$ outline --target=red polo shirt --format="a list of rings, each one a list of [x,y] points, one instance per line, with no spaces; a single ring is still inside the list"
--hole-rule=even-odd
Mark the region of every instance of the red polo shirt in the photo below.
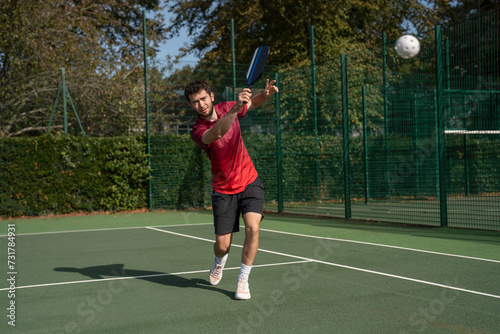
[[[199,117],[192,129],[191,134],[192,139],[206,152],[211,162],[211,169],[213,177],[212,182],[213,189],[218,192],[226,194],[236,194],[244,191],[245,187],[256,179],[258,174],[245,147],[242,139],[240,126],[238,118],[246,116],[247,106],[245,105],[239,112],[237,117],[228,131],[223,137],[208,145],[203,144],[202,139],[203,133],[214,126],[216,122],[211,122]],[[237,102],[223,102],[213,106],[217,115],[218,120],[228,113]]]

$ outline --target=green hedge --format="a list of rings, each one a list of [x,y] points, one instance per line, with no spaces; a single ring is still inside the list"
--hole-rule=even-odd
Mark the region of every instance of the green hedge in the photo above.
[[[151,140],[152,158],[152,200],[154,209],[179,209],[195,207],[205,207],[210,205],[211,182],[210,165],[205,153],[193,143],[189,135],[171,135],[155,136]],[[386,165],[385,139],[381,137],[370,137],[368,142],[369,198],[424,198],[436,196],[436,153],[433,138],[418,141],[416,152],[411,138],[397,137],[390,137],[390,151]],[[285,202],[296,202],[344,199],[343,150],[343,141],[341,136],[329,135],[318,136],[319,172],[319,182],[316,177],[315,138],[310,134],[299,136],[284,133],[282,137],[283,196]],[[483,193],[499,187],[500,183],[499,167],[491,165],[490,161],[500,161],[500,155],[497,142],[471,138],[469,142],[470,148],[469,184],[472,192]],[[275,135],[244,133],[243,138],[248,151],[266,188],[265,196],[268,203],[277,201],[277,160]],[[350,182],[352,198],[365,198],[365,166],[362,136],[350,139]],[[448,192],[453,195],[463,193],[464,176],[462,156],[454,157],[454,152],[464,150],[454,138],[448,142],[446,151],[448,171],[446,175],[449,187]]]
[[[34,216],[50,214],[60,214],[78,212],[132,210],[147,206],[147,182],[148,172],[145,139],[141,138],[127,137],[101,138],[75,137],[58,134],[48,134],[38,137],[29,137],[0,139],[0,216]]]
[[[0,139],[0,216],[32,216],[78,212],[135,210],[147,207],[147,191],[148,171],[145,139],[130,137],[98,138],[74,137],[57,134],[48,134],[40,137]],[[175,209],[210,206],[211,182],[210,164],[204,152],[193,143],[189,135],[152,136],[151,142],[152,194],[153,209]],[[316,178],[315,140],[310,134],[298,137],[284,134],[282,140],[283,190],[285,202],[344,199],[342,137],[332,135],[323,135],[318,137],[319,169],[319,182]],[[382,137],[368,141],[368,161],[371,198],[421,196],[436,196],[436,165],[434,144],[419,145],[416,155],[411,138],[391,138],[389,161],[386,165],[385,142]],[[497,193],[500,186],[500,144],[497,138],[469,138],[469,187],[471,193]],[[277,202],[277,172],[275,135],[244,134],[245,144],[266,188],[266,202]],[[447,139],[446,155],[448,194],[463,194],[465,187],[463,141],[461,137]],[[351,197],[364,198],[364,173],[363,146],[361,138],[352,138],[350,147]],[[386,166],[392,171],[387,175]]]
[[[163,136],[153,135],[151,139],[152,197],[152,205],[153,209],[180,209],[198,207],[205,207],[211,204],[210,196],[211,194],[211,174],[210,163],[205,153],[192,140],[189,134],[179,135],[168,134]]]

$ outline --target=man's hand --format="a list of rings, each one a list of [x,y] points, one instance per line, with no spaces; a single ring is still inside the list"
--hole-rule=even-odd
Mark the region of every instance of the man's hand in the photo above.
[[[238,94],[237,104],[239,107],[238,111],[244,104],[250,103],[252,95],[251,92],[251,91],[249,88],[245,88]]]
[[[266,83],[265,87],[264,92],[258,94],[253,98],[251,100],[248,104],[248,109],[246,110],[252,110],[260,106],[267,101],[267,99],[279,91],[277,87],[275,86],[276,80],[274,80],[270,82],[269,79],[266,79]]]
[[[267,79],[265,88],[264,93],[266,97],[270,97],[271,96],[275,93],[279,91],[277,87],[273,85],[276,83],[276,80],[269,82],[269,79]]]

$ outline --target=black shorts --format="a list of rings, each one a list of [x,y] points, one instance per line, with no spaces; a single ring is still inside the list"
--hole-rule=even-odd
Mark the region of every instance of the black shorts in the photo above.
[[[243,192],[230,195],[212,191],[212,201],[214,220],[215,234],[226,234],[239,231],[239,216],[249,212],[254,212],[263,215],[264,197],[264,188],[259,176],[252,183],[247,186]]]

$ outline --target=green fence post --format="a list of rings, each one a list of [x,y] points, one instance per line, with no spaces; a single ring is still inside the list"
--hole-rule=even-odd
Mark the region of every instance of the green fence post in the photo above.
[[[436,191],[436,197],[439,201],[440,199],[440,184],[439,161],[439,122],[438,113],[437,94],[437,90],[434,90],[434,139],[435,155],[435,159]]]
[[[318,132],[317,109],[316,83],[315,55],[314,52],[314,26],[311,26],[310,38],[311,40],[311,69],[312,91],[312,100],[313,124],[315,144],[315,177],[317,192],[317,199],[320,200],[320,184],[319,161],[319,153]]]
[[[62,77],[62,81],[59,87],[57,95],[55,101],[50,119],[49,124],[47,131],[50,130],[55,112],[57,106],[60,93],[62,92],[63,96],[63,106],[64,128],[64,133],[67,134],[68,132],[68,128],[67,105],[67,97],[70,102],[76,118],[81,130],[84,137],[86,134],[75,107],[65,83],[65,69],[61,67]]]
[[[438,152],[439,164],[439,182],[440,204],[440,209],[441,227],[448,226],[447,215],[446,168],[445,163],[445,129],[444,96],[443,73],[443,64],[442,35],[441,26],[437,25],[435,32],[436,54],[436,111],[438,122],[438,140],[439,148]]]
[[[469,172],[468,149],[467,134],[464,133],[463,137],[464,147],[464,163],[465,183],[465,195],[468,196],[470,195],[469,176]]]
[[[345,219],[351,219],[351,208],[350,187],[350,183],[349,140],[349,126],[348,103],[348,97],[347,74],[347,57],[344,53],[341,56],[341,71],[342,93],[342,100],[343,122],[343,145],[344,167],[344,183],[345,205]]]
[[[365,169],[364,173],[365,183],[365,204],[369,204],[369,175],[368,156],[367,133],[367,125],[366,102],[366,88],[364,85],[362,88],[362,102],[363,124],[363,137],[364,159],[364,165]]]
[[[152,201],[152,192],[151,169],[151,157],[150,134],[149,106],[148,78],[147,52],[146,31],[146,21],[145,10],[143,10],[143,42],[144,64],[144,71],[145,93],[145,107],[146,129],[147,144],[148,168],[148,200],[149,210],[152,211],[153,204]]]
[[[49,122],[49,125],[47,131],[51,131],[50,130],[52,123],[56,108],[58,104],[59,94],[60,96],[61,91],[63,91],[63,87],[62,83],[61,83],[58,90],[54,104],[53,108]]]
[[[74,104],[72,100],[68,90],[67,91],[67,87],[64,88],[71,105],[78,123],[82,132],[83,136],[86,136],[84,129],[77,112]]]
[[[236,70],[235,51],[235,44],[234,35],[235,37],[234,28],[234,19],[231,19],[231,43],[232,63],[233,85],[232,98],[233,101],[236,100]],[[228,99],[229,101],[229,96]]]
[[[464,132],[463,136],[464,150],[464,162],[465,184],[465,195],[468,196],[470,195],[469,176],[469,171],[468,148],[467,135],[465,131],[467,130],[467,124],[466,120],[467,114],[466,101],[466,97],[464,94],[463,99],[463,111],[464,109],[463,116],[464,121],[463,126]]]
[[[450,90],[451,86],[450,69],[449,49],[449,39],[447,36],[445,39],[445,61],[446,81],[446,89],[449,90]]]
[[[389,160],[389,132],[388,109],[387,84],[387,72],[386,49],[386,36],[384,32],[382,35],[382,48],[383,82],[383,101],[384,123],[385,147],[385,163],[386,187],[387,191],[386,196],[390,196],[391,194],[390,189],[392,188],[388,185],[390,184],[391,176]]]
[[[278,209],[278,213],[283,213],[283,183],[282,156],[281,133],[281,120],[280,99],[280,95],[279,90],[275,95],[275,100],[276,122],[276,147],[277,169],[277,187]],[[279,73],[275,73],[275,78],[276,82],[275,84],[279,89]]]
[[[417,100],[415,94],[413,94],[412,99],[412,105],[413,127],[413,152],[417,152],[418,148],[418,129],[417,106]],[[414,195],[415,198],[419,196],[419,179],[420,169],[419,167],[420,163],[418,154],[414,154],[415,176],[414,182],[415,186]]]
[[[65,82],[65,69],[61,67],[62,77],[63,97],[63,108],[64,128],[64,133],[67,134],[68,132],[68,128],[67,109],[67,101],[66,96],[67,90]]]

